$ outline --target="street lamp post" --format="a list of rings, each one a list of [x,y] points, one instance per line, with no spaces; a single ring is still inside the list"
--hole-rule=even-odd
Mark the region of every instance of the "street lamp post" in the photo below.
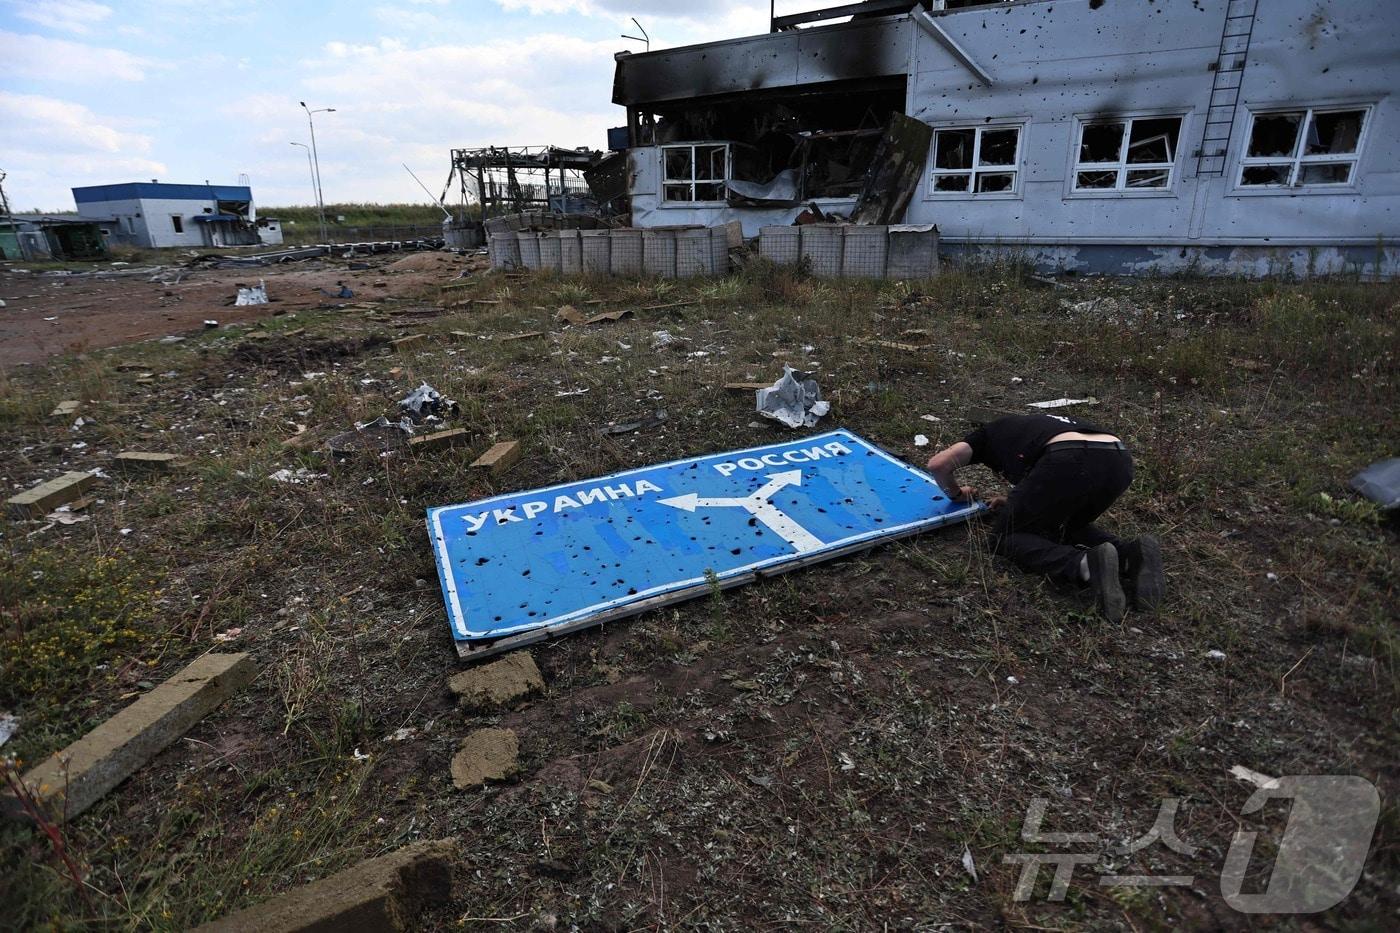
[[[316,145],[312,115],[317,112],[335,113],[335,108],[323,108],[312,110],[303,100],[299,104],[307,113],[311,139],[311,151],[313,162],[313,178],[316,190],[321,236],[323,243],[328,238],[326,225],[323,195],[319,170],[319,160]]]
[[[317,190],[317,181],[314,169],[312,151],[310,147],[306,144],[297,142],[290,142],[291,145],[300,147],[306,150],[308,162],[308,169],[313,187],[313,199],[317,202],[319,215],[319,196]],[[323,241],[325,238],[324,218],[322,213],[321,218],[322,224],[321,228]]]

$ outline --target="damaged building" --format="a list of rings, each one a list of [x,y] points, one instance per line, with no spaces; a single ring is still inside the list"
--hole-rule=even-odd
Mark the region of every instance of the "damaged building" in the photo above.
[[[80,217],[102,222],[102,233],[109,243],[149,248],[184,247],[226,247],[252,245],[280,245],[284,239],[278,219],[257,216],[250,187],[245,185],[173,184],[152,181],[148,183],[127,183],[72,188]]]
[[[938,225],[941,251],[952,256],[1011,251],[1049,272],[1395,275],[1400,211],[1400,16],[1377,0],[1182,0],[1012,0],[1008,2],[871,0],[775,19],[770,34],[617,57],[613,100],[628,111],[622,146],[590,174],[600,201],[626,211],[637,228],[738,222],[750,238],[765,226],[817,219]]]

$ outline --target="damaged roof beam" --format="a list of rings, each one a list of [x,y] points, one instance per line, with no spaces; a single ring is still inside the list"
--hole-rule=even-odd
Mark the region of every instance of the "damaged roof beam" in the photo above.
[[[773,17],[770,22],[772,32],[795,29],[798,25],[859,14],[868,15],[895,15],[907,13],[914,7],[918,5],[917,0],[865,0],[867,1],[799,13]]]
[[[989,86],[993,84],[992,77],[949,35],[941,27],[934,16],[924,10],[915,10],[912,17],[920,28],[940,45],[984,85]]]

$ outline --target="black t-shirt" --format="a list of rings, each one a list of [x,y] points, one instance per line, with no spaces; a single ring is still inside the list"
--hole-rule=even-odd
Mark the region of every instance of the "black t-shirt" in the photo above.
[[[1014,484],[1022,479],[1039,458],[1046,443],[1054,436],[1071,431],[1089,434],[1112,434],[1086,420],[1063,415],[1030,414],[1005,417],[981,426],[963,439],[972,447],[972,462],[985,464]]]

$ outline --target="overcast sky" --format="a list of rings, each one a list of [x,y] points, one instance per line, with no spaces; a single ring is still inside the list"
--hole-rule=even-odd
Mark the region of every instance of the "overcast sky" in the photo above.
[[[236,183],[245,173],[263,205],[308,204],[313,198],[304,151],[289,142],[309,142],[307,120],[297,101],[338,112],[316,115],[316,134],[326,201],[427,201],[402,166],[406,162],[436,195],[448,176],[450,147],[491,144],[606,147],[605,128],[626,122],[622,109],[610,103],[615,50],[643,48],[618,36],[635,30],[627,17],[637,15],[657,48],[766,32],[769,3],[744,0],[263,0],[0,0],[0,166],[13,210],[73,210],[72,186],[155,179],[178,183]],[[778,13],[818,8],[835,2],[779,0]]]

